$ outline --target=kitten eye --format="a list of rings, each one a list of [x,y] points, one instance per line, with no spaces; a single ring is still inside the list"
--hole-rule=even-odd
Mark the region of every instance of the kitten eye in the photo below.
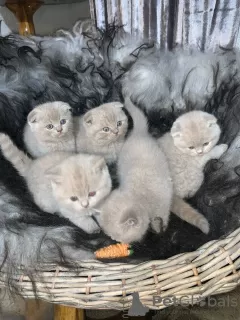
[[[62,119],[60,122],[61,125],[62,123],[62,125],[66,123],[66,119]]]
[[[50,130],[53,128],[53,125],[51,124],[49,124],[45,127]]]
[[[194,150],[194,146],[189,146],[191,147],[187,147],[192,150],[193,148]]]
[[[209,142],[206,142],[202,145],[205,146],[209,145]]]
[[[93,192],[89,192],[88,196],[91,197],[95,196],[96,194],[96,192],[94,190]]]
[[[118,121],[117,124],[117,126],[121,126],[122,125],[122,121]]]
[[[109,127],[104,127],[102,130],[105,132],[109,132]]]
[[[76,196],[72,196],[70,197],[71,201],[75,201],[74,202],[78,200],[78,197]]]

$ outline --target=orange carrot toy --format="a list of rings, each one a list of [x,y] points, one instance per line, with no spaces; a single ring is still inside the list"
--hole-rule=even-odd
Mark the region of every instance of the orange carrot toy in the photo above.
[[[96,258],[101,259],[110,259],[117,258],[126,257],[130,256],[133,252],[133,250],[131,250],[131,248],[129,244],[119,243],[118,244],[114,244],[100,249],[95,252],[95,254]]]

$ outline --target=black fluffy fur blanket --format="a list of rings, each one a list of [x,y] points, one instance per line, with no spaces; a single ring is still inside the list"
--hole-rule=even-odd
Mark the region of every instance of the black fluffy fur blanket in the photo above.
[[[240,90],[238,63],[238,52],[232,48],[219,48],[214,52],[206,53],[190,50],[186,52],[179,48],[170,53],[161,51],[155,43],[141,39],[134,39],[123,33],[122,28],[110,25],[105,31],[96,30],[91,23],[77,23],[71,31],[59,31],[55,37],[32,37],[28,38],[12,35],[0,39],[0,131],[8,133],[18,146],[24,149],[22,141],[22,132],[28,112],[37,105],[49,101],[61,100],[70,103],[74,115],[81,115],[87,110],[103,103],[118,100],[123,102],[123,94],[128,94],[139,107],[143,108],[149,118],[150,130],[156,137],[169,130],[178,114],[196,108],[211,112],[217,117],[222,128],[221,142],[231,145],[222,161],[211,161],[206,166],[204,183],[195,197],[189,201],[204,214],[210,222],[211,230],[207,236],[197,229],[172,215],[168,230],[160,236],[149,232],[141,243],[133,244],[134,252],[133,259],[140,260],[166,258],[185,251],[192,251],[209,240],[216,239],[228,234],[239,226],[240,208],[240,108],[239,104]],[[43,212],[34,204],[23,180],[9,163],[0,154],[0,268],[7,268],[9,275],[17,265],[23,265],[26,272],[30,272],[36,263],[48,261],[70,266],[77,260],[91,258],[95,250],[112,242],[105,234],[88,235],[62,217]],[[193,63],[187,68],[181,61],[183,55]],[[151,82],[147,70],[152,70]],[[151,87],[155,87],[155,94],[151,94]],[[205,79],[212,79],[207,84]]]

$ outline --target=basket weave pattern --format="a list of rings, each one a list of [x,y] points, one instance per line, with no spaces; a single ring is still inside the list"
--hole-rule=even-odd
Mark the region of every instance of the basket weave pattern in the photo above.
[[[209,242],[193,252],[181,254],[165,260],[151,261],[137,265],[129,264],[111,263],[107,264],[93,260],[78,263],[74,268],[69,269],[47,264],[41,265],[34,276],[38,298],[54,303],[63,304],[80,308],[105,309],[126,309],[131,306],[132,292],[139,292],[140,299],[143,304],[151,309],[161,309],[167,306],[160,299],[156,299],[156,295],[163,299],[172,296],[178,299],[184,296],[184,303],[196,303],[210,295],[222,293],[230,291],[236,287],[240,281],[240,228],[224,239]],[[35,298],[30,278],[21,273],[21,267],[12,280],[26,298]],[[1,283],[5,283],[6,275],[3,269],[0,274]]]

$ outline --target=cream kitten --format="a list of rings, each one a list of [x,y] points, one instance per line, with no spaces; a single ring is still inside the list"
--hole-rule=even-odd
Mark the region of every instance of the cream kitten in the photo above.
[[[171,129],[171,132],[166,134],[158,140],[159,145],[166,155],[168,159],[169,164],[173,179],[174,187],[174,193],[181,198],[188,198],[193,196],[201,186],[204,178],[203,168],[210,159],[219,159],[227,149],[227,144],[216,145],[219,139],[221,131],[216,118],[211,114],[201,111],[191,111],[180,116],[174,123]]]
[[[118,158],[118,173],[120,181],[120,187],[112,192],[108,198],[102,204],[98,209],[100,211],[99,222],[103,229],[112,239],[123,242],[128,243],[141,240],[145,234],[148,228],[150,223],[156,232],[161,232],[160,224],[161,222],[163,231],[167,228],[169,217],[172,198],[172,183],[168,166],[167,160],[164,154],[159,148],[156,140],[148,134],[148,129],[147,120],[142,112],[128,101],[127,108],[133,118],[134,126],[132,132],[123,145]]]
[[[29,114],[27,118],[27,123],[24,130],[24,142],[29,153],[34,157],[39,157],[53,151],[66,151],[75,152],[75,140],[73,130],[73,118],[70,110],[70,106],[64,102],[56,101],[58,102],[51,102],[40,105],[33,109]]]
[[[128,119],[123,109],[123,105],[118,102],[114,102],[110,103],[107,103],[89,111],[83,116],[77,120],[76,124],[77,128],[76,142],[77,152],[85,152],[102,155],[109,163],[113,162],[117,160],[117,156],[124,142],[128,129]]]
[[[104,159],[100,156],[84,154],[74,155],[68,152],[56,152],[48,154],[35,160],[30,159],[27,155],[18,149],[7,135],[0,133],[0,144],[3,154],[7,160],[11,162],[18,172],[24,177],[36,204],[43,210],[52,214],[56,212],[60,213],[82,229],[89,233],[96,232],[99,228],[95,221],[91,217],[92,213],[91,209],[100,203],[111,191],[111,179]]]

